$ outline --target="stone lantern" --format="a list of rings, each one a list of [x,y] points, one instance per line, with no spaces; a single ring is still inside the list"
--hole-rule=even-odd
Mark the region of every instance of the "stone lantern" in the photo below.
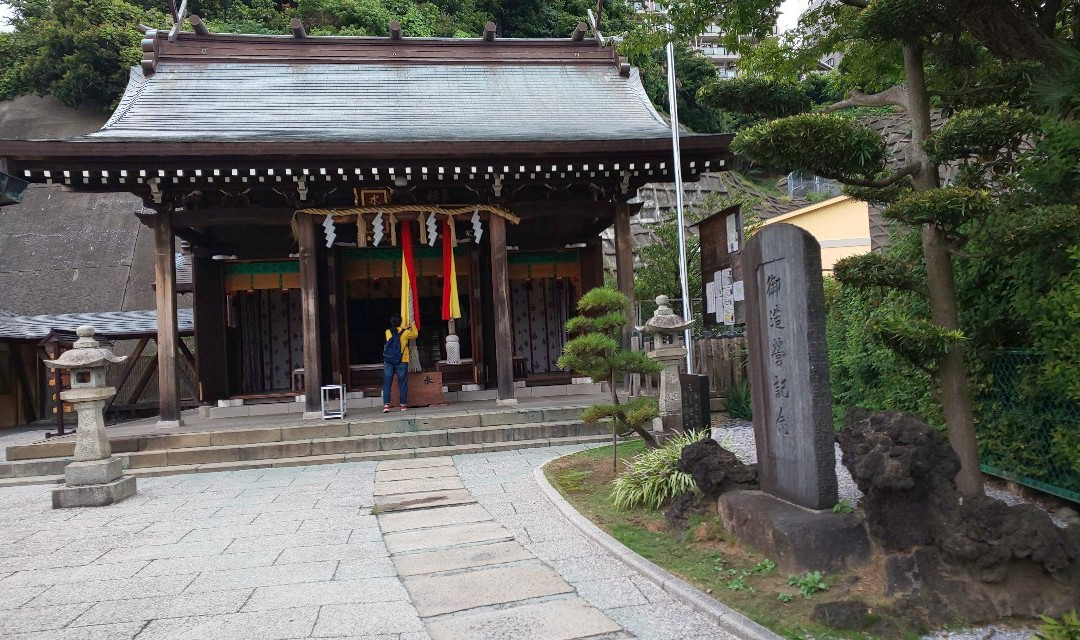
[[[65,486],[53,490],[53,508],[108,505],[122,500],[136,493],[136,479],[122,475],[122,460],[111,457],[111,448],[105,432],[103,411],[107,400],[115,395],[116,389],[106,386],[106,364],[123,362],[127,358],[114,355],[110,349],[104,348],[95,340],[93,327],[85,325],[77,328],[78,338],[72,348],[55,360],[44,360],[49,368],[70,370],[70,389],[60,392],[60,399],[73,405],[78,415],[74,461],[65,467]]]
[[[659,394],[659,407],[660,419],[665,430],[681,430],[682,396],[679,375],[687,354],[686,347],[677,342],[677,337],[693,324],[673,312],[669,304],[669,296],[661,295],[656,297],[657,308],[653,315],[639,331],[656,335],[655,348],[646,355],[664,367],[660,377]]]

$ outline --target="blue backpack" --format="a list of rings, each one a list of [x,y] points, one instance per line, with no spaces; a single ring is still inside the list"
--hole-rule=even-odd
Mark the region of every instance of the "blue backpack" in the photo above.
[[[402,354],[400,338],[404,330],[392,332],[391,337],[384,346],[383,354],[384,358],[384,364],[399,365],[402,363]]]

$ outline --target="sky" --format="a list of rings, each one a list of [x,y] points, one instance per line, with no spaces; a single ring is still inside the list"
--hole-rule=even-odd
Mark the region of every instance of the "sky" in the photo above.
[[[800,14],[809,4],[808,0],[784,0],[781,9],[781,15],[778,22],[779,30],[782,31],[789,29],[795,25]],[[0,0],[0,31],[7,31],[11,30],[11,26],[7,24],[7,19],[11,14],[11,8],[4,2]]]

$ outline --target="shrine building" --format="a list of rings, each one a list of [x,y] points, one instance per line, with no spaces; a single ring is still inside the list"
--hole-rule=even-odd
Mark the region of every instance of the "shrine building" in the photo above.
[[[71,191],[134,193],[147,208],[140,216],[155,236],[160,421],[180,421],[175,262],[176,237],[185,242],[193,260],[194,339],[198,400],[205,405],[232,398],[304,395],[308,413],[320,410],[320,386],[330,383],[373,393],[381,386],[383,330],[401,306],[403,252],[411,252],[420,333],[416,345],[423,370],[441,373],[444,386],[494,389],[502,403],[513,403],[517,381],[570,381],[571,374],[555,364],[565,340],[564,325],[581,293],[604,283],[600,231],[615,225],[619,288],[633,296],[633,254],[629,224],[636,192],[644,183],[673,181],[670,125],[652,106],[636,70],[581,26],[563,39],[506,39],[494,37],[493,24],[476,39],[408,38],[391,22],[390,37],[310,37],[296,21],[292,36],[213,34],[193,15],[191,32],[146,31],[142,57],[111,119],[97,132],[62,140],[0,140],[0,170],[29,182],[61,184]],[[680,138],[684,179],[725,169],[731,136],[683,133]],[[443,319],[446,249],[452,256],[460,318],[452,322],[461,362],[447,361],[446,340],[452,325]]]

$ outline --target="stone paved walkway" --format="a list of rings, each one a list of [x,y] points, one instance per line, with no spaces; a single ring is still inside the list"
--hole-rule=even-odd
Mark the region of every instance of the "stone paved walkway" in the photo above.
[[[433,462],[349,464],[255,470],[140,479],[138,496],[107,508],[52,511],[47,486],[0,488],[0,637],[18,639],[212,639],[371,638],[375,639],[572,637],[589,631],[595,638],[698,639],[722,637],[715,625],[669,597],[584,538],[546,502],[531,477],[535,465],[581,446],[462,456]]]

